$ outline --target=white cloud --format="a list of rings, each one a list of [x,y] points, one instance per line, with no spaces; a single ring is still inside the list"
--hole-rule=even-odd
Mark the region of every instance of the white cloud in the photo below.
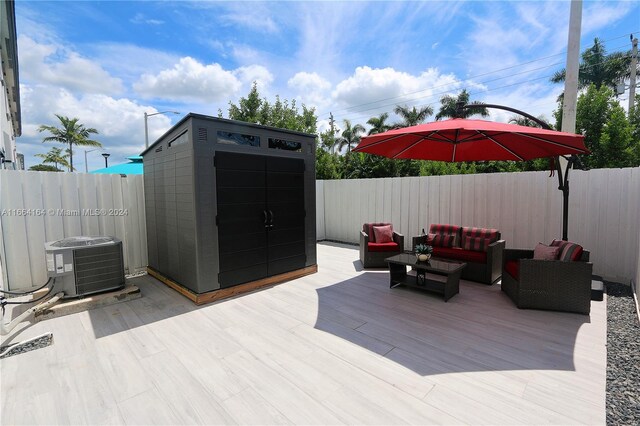
[[[332,94],[335,101],[340,105],[348,107],[354,107],[353,111],[361,112],[365,115],[373,115],[377,112],[390,111],[397,104],[408,104],[412,105],[433,103],[438,101],[441,93],[455,90],[461,87],[461,83],[453,74],[442,74],[436,69],[431,68],[418,75],[413,75],[390,68],[377,69],[365,66],[356,68],[355,73],[351,76],[337,84]]]
[[[279,28],[271,17],[265,14],[265,10],[261,8],[257,10],[255,9],[256,3],[251,3],[251,8],[243,8],[244,10],[237,12],[224,14],[219,16],[219,21],[223,23],[227,26],[240,26],[245,27],[253,31],[268,33],[272,34],[278,32]]]
[[[180,101],[197,101],[205,103],[224,100],[228,99],[241,88],[241,83],[232,71],[225,70],[217,63],[205,65],[190,57],[183,57],[172,68],[163,70],[156,74],[143,74],[139,80],[133,85],[135,91],[144,97]]]
[[[100,94],[90,94],[77,96],[65,89],[46,86],[31,86],[22,84],[21,89],[23,120],[23,135],[17,139],[18,151],[24,153],[28,166],[39,163],[39,159],[33,158],[34,153],[44,153],[57,144],[41,142],[45,134],[36,131],[41,124],[56,126],[60,124],[54,114],[78,118],[84,126],[96,128],[100,133],[92,137],[102,143],[104,147],[89,155],[89,170],[103,166],[103,159],[95,153],[106,152],[113,153],[108,162],[115,164],[125,161],[125,157],[139,154],[144,148],[144,112],[152,113],[157,112],[155,108],[137,103],[129,99],[112,97]],[[151,143],[171,127],[171,117],[164,115],[158,115],[148,119],[149,137]],[[74,165],[83,170],[84,157],[81,147],[74,155]]]
[[[76,52],[59,45],[38,43],[28,36],[20,35],[18,39],[21,77],[22,81],[33,81],[55,85],[75,92],[109,94],[121,93],[124,88],[121,80],[113,77],[97,63],[82,56]]]
[[[287,86],[296,93],[295,97],[308,106],[322,107],[328,103],[330,96],[331,83],[316,73],[299,72],[287,81]]]
[[[622,18],[630,12],[634,6],[634,2],[586,2],[583,14],[581,33],[587,34],[598,30],[607,26],[611,25]],[[636,30],[638,29],[637,25],[630,30]],[[636,24],[639,22],[636,18]]]
[[[239,80],[241,82],[246,85],[251,85],[254,81],[257,82],[258,90],[261,91],[266,90],[273,81],[274,77],[268,69],[260,65],[251,65],[240,67],[232,72]]]
[[[164,21],[156,19],[147,18],[144,14],[140,13],[137,13],[134,17],[129,20],[131,23],[138,24],[159,25],[161,25],[165,23]]]

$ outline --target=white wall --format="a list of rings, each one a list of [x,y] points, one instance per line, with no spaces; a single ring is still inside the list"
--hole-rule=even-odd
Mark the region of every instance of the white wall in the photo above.
[[[2,257],[2,272],[5,276],[4,289],[29,289],[47,280],[45,262],[44,243],[72,236],[108,235],[120,238],[123,242],[125,269],[129,274],[146,268],[147,262],[146,233],[144,207],[143,176],[129,176],[125,178],[118,175],[39,172],[0,170],[0,241],[4,244],[0,253]],[[83,209],[105,209],[107,214],[89,215]],[[109,214],[109,209],[126,209],[126,215]],[[13,209],[33,209],[21,214]],[[79,213],[75,215],[63,214],[60,210]]]
[[[498,228],[510,248],[533,247],[538,241],[548,242],[561,236],[561,193],[557,188],[557,178],[549,178],[547,172],[515,173],[375,179],[318,181],[316,185],[317,208],[316,219],[318,240],[327,239],[356,243],[363,222],[390,221],[404,236],[409,249],[410,238],[432,223],[445,223]],[[124,240],[125,266],[130,273],[145,269],[147,262],[146,233],[142,176],[98,175],[0,170],[0,212],[6,211],[0,218],[0,277],[14,289],[30,288],[45,281],[44,242],[77,235],[113,235]],[[606,169],[571,172],[569,239],[578,242],[591,251],[595,273],[621,282],[640,281],[640,168],[627,169]],[[41,216],[19,216],[7,214],[10,209],[64,209],[69,210],[123,208],[129,209],[127,216],[66,216],[45,214]]]
[[[318,180],[316,183],[316,238],[318,241],[326,239],[325,235],[324,204],[324,181]]]
[[[538,242],[548,242],[562,235],[562,193],[558,189],[557,177],[549,177],[549,172],[527,172],[491,174],[324,181],[324,202],[326,239],[357,243],[359,230],[365,222],[390,221],[400,233],[405,235],[405,248],[409,249],[411,238],[433,223],[448,223],[468,226],[491,227],[499,229],[509,248],[531,248]],[[595,272],[608,278],[627,282],[638,274],[639,224],[640,168],[570,171],[569,238],[590,250]]]

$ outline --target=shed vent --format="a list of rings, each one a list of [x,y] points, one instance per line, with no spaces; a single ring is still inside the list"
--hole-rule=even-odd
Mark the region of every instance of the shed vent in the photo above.
[[[198,128],[198,142],[207,142],[208,136],[207,128]]]

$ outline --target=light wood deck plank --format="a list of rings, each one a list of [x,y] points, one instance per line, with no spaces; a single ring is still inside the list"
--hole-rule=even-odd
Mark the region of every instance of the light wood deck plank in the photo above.
[[[356,247],[333,244],[318,244],[319,272],[275,287],[199,307],[149,276],[130,280],[142,290],[142,299],[44,321],[23,329],[12,341],[18,341],[50,331],[54,334],[54,345],[0,361],[1,424],[194,424],[199,423],[258,424],[605,424],[606,344],[606,302],[592,302],[591,316],[517,309],[498,287],[461,281],[460,293],[446,303],[437,295],[388,286],[388,274],[384,269],[361,270]]]

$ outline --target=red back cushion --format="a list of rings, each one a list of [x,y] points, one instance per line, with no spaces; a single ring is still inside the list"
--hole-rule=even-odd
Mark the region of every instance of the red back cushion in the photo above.
[[[375,243],[384,243],[393,242],[393,231],[391,225],[387,225],[383,226],[373,226],[373,232],[375,236]]]
[[[374,233],[373,228],[375,226],[379,226],[392,225],[389,223],[365,223],[363,226],[363,232],[364,232],[368,235],[370,243],[371,242],[376,242]]]
[[[458,235],[459,231],[462,230],[460,226],[451,225],[447,224],[431,224],[430,228],[429,233],[437,234],[454,235]]]
[[[462,243],[461,245],[464,250],[479,251],[487,251],[489,245],[493,242],[491,238],[477,237],[473,237],[463,234],[462,239]]]
[[[578,261],[582,256],[583,251],[583,247],[578,244],[572,242],[554,239],[550,245],[550,246],[555,247],[560,247],[561,253],[560,251],[559,260],[566,261]]]
[[[500,237],[500,232],[496,229],[483,228],[469,227],[462,227],[462,231],[463,241],[465,236],[469,237],[480,238],[484,238],[489,239],[491,243],[498,241]]]
[[[539,242],[534,249],[533,259],[544,260],[558,260],[561,252],[561,248],[557,246],[548,246]]]

